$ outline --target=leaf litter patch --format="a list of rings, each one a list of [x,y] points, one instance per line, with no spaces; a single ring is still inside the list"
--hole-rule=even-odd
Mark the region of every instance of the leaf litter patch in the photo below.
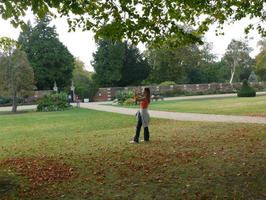
[[[21,175],[27,177],[33,186],[40,186],[49,183],[67,181],[77,176],[77,174],[73,167],[70,166],[62,161],[54,158],[44,157],[34,157],[32,158],[13,158],[7,159],[1,162],[0,166],[6,167],[10,170],[14,170]]]

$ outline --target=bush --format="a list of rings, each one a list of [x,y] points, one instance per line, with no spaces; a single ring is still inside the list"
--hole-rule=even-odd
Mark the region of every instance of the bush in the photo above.
[[[184,96],[189,94],[189,93],[185,91],[180,89],[180,90],[175,89],[177,90],[172,90],[168,91],[160,92],[160,96],[161,95],[164,97],[169,97]]]
[[[132,106],[130,105],[135,105],[136,103],[135,99],[132,98],[128,98],[130,99],[125,100],[123,104],[123,105]]]
[[[160,82],[159,86],[166,86],[175,85],[177,84],[173,81],[165,81],[161,83]]]
[[[12,104],[12,98],[6,97],[0,97],[0,106],[11,106]],[[23,98],[19,97],[17,97],[17,103],[20,104],[24,103]]]
[[[119,104],[123,105],[125,101],[129,99],[133,99],[134,95],[133,91],[118,91],[115,98],[117,99],[118,104]]]
[[[244,80],[242,86],[238,92],[238,94],[237,92],[238,97],[255,97],[256,95],[256,91],[249,85],[247,80]]]
[[[54,94],[50,94],[45,96],[38,101],[37,111],[43,112],[48,111],[62,111],[67,109],[71,106],[68,104],[68,100],[67,95],[66,93],[58,93]]]
[[[0,97],[0,105],[7,105],[12,104],[12,99],[10,98],[4,97]]]

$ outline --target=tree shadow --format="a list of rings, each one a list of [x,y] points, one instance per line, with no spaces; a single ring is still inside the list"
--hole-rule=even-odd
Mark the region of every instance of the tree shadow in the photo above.
[[[6,195],[10,194],[14,192],[16,192],[19,187],[19,185],[10,177],[4,177],[0,176],[0,197],[4,197]]]
[[[10,111],[0,111],[0,116],[3,115],[16,115],[29,113],[36,112],[35,110],[24,110],[22,111],[18,111],[14,113]]]

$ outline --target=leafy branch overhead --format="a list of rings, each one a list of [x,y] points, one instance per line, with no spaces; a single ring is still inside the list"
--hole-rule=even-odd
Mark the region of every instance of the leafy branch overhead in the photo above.
[[[246,26],[246,32],[256,28],[262,36],[266,36],[266,31],[263,25],[266,21],[265,6],[265,1],[256,0],[250,1],[243,0],[239,1],[217,0],[183,0],[179,1],[173,0],[99,0],[46,0],[40,1],[20,0],[14,1],[1,1],[0,6],[0,15],[5,19],[10,19],[13,26],[24,26],[23,17],[28,9],[31,8],[34,14],[41,18],[48,14],[55,16],[63,16],[67,17],[69,25],[69,29],[73,31],[77,28],[94,31],[96,38],[108,37],[112,39],[119,40],[125,39],[130,40],[134,43],[141,42],[147,43],[154,42],[160,43],[167,37],[175,37],[179,39],[178,43],[200,42],[200,36],[208,30],[208,26],[216,22],[218,24],[217,33],[222,32],[222,27],[225,22],[234,22],[247,17],[252,19],[256,18],[260,22]],[[196,28],[192,31],[185,29],[189,26]]]

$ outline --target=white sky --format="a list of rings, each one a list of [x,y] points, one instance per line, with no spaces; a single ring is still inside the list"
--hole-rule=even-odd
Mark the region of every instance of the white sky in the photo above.
[[[56,28],[60,41],[64,44],[75,57],[77,57],[85,63],[87,71],[93,71],[91,64],[92,58],[92,54],[96,51],[96,47],[95,42],[93,38],[93,33],[89,31],[82,32],[81,30],[76,30],[76,32],[68,32],[68,26],[67,22],[65,18],[59,18],[51,22]],[[225,36],[216,36],[214,26],[212,26],[205,36],[205,41],[212,43],[213,49],[213,53],[217,55],[220,58],[224,53],[228,45],[232,39],[245,39],[244,28],[248,25],[250,21],[246,19],[244,19],[232,25],[228,25],[224,27]],[[9,22],[4,20],[0,18],[0,37],[6,36],[14,39],[18,38],[20,32],[19,28],[15,29]],[[261,39],[260,35],[256,31],[252,31],[248,36],[249,40],[249,44],[253,49],[250,56],[255,57],[259,52],[259,47],[257,47],[257,42]],[[31,14],[26,17],[27,21],[29,18],[33,24],[34,18]],[[139,45],[140,49],[144,51],[144,45]]]

